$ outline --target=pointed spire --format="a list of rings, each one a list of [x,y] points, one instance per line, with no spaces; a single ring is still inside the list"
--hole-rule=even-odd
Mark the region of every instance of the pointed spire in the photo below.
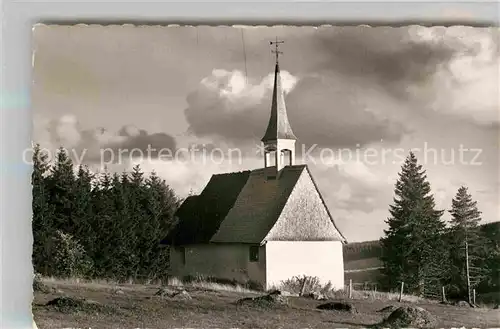
[[[287,115],[283,89],[282,90],[280,71],[278,59],[279,52],[277,48],[279,41],[270,43],[276,45],[276,51],[272,51],[276,53],[276,63],[275,70],[273,94],[272,96],[271,113],[267,129],[264,136],[261,140],[263,142],[281,139],[297,139],[291,128]]]

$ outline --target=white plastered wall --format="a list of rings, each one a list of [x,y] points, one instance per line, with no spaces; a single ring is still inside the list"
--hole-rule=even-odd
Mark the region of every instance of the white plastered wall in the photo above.
[[[339,241],[270,241],[265,244],[266,260],[266,283],[267,289],[274,287],[279,286],[282,281],[289,279],[295,276],[303,276],[303,275],[320,278],[321,284],[327,284],[329,281],[334,289],[344,289],[344,273],[342,243]]]

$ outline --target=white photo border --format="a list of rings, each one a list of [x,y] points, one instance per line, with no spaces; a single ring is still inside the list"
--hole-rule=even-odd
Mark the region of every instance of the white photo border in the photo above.
[[[31,147],[32,119],[30,96],[32,59],[31,46],[31,34],[33,25],[39,23],[64,24],[101,24],[168,25],[172,24],[187,25],[337,25],[391,25],[396,26],[413,24],[426,25],[454,25],[499,26],[499,3],[492,1],[413,1],[387,1],[383,2],[367,1],[309,1],[305,2],[283,1],[185,1],[181,2],[165,1],[68,1],[0,0],[2,11],[0,30],[1,35],[0,136],[0,262],[0,329],[34,328],[31,307],[33,296],[32,288],[33,270],[31,256],[32,250],[30,166],[22,162],[22,150]],[[446,17],[445,12],[466,13],[463,17]]]

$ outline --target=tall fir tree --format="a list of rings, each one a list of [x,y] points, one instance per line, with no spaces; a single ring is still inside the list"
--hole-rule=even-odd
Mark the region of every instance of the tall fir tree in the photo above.
[[[33,168],[31,180],[32,184],[32,211],[33,215],[32,220],[33,240],[33,262],[35,271],[45,275],[51,275],[51,270],[52,239],[51,237],[54,225],[54,210],[50,201],[49,188],[47,183],[50,166],[47,153],[42,151],[39,144],[35,144],[33,151]]]
[[[94,261],[95,271],[94,275],[98,277],[107,277],[112,278],[113,268],[114,246],[109,242],[109,238],[112,233],[113,227],[113,217],[114,213],[112,195],[112,179],[110,174],[105,167],[104,172],[100,173],[96,186],[92,194],[93,198],[93,208],[96,214],[92,221],[92,229],[94,233],[92,256]]]
[[[93,176],[88,167],[80,164],[75,182],[75,192],[73,206],[74,227],[72,229],[72,234],[77,237],[80,242],[87,252],[88,254],[88,249],[92,249],[92,235],[93,233],[91,223],[94,216],[94,212],[92,198],[92,184]]]
[[[168,230],[173,222],[173,216],[179,205],[179,200],[172,189],[153,171],[146,181],[147,195],[148,201],[146,211],[146,217],[148,224],[148,228],[146,238],[146,242],[148,245],[149,255],[143,269],[146,277],[151,278],[158,276],[167,275],[168,271],[169,253],[167,248],[160,245],[160,241]]]
[[[138,164],[132,168],[130,176],[129,193],[129,202],[132,210],[130,214],[134,229],[135,237],[133,244],[135,241],[134,254],[135,257],[130,259],[132,263],[130,267],[135,269],[135,272],[130,274],[134,277],[142,276],[141,270],[142,266],[148,262],[148,251],[147,222],[145,210],[147,206],[147,194],[145,188],[145,181],[144,174]]]
[[[449,232],[449,245],[450,267],[449,271],[450,289],[450,293],[460,297],[465,297],[470,299],[471,289],[476,287],[486,277],[487,272],[486,262],[488,250],[486,241],[480,230],[479,224],[481,220],[481,213],[478,209],[477,202],[472,199],[467,187],[461,185],[452,201],[452,206],[449,212],[451,215],[451,226]]]
[[[131,243],[135,240],[135,235],[132,222],[131,221],[129,187],[129,175],[125,171],[121,176],[117,174],[113,174],[113,181],[112,186],[115,214],[113,220],[113,231],[111,237],[112,243],[115,249],[114,253],[116,256],[115,269],[120,279],[124,279],[130,277],[133,270],[130,266],[134,263],[130,260],[135,253],[134,249],[135,243]]]
[[[55,215],[54,213],[55,229],[60,230],[66,233],[72,233],[74,227],[73,204],[75,193],[75,179],[74,168],[72,160],[68,155],[65,149],[61,147],[57,152],[55,163],[53,164],[49,181],[50,191],[50,202],[54,207]]]
[[[419,163],[414,153],[410,152],[403,165],[395,186],[395,197],[389,211],[391,216],[385,221],[389,227],[384,231],[385,235],[381,240],[382,252],[380,257],[383,264],[381,283],[386,289],[395,289],[403,281],[407,292],[425,295],[439,287],[441,282],[445,279],[446,266],[443,266],[442,258],[446,250],[442,235],[446,226],[441,219],[444,210],[435,210],[435,203],[425,171]]]

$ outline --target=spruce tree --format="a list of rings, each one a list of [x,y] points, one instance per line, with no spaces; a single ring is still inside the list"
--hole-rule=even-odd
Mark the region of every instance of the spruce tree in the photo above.
[[[135,165],[132,170],[128,187],[128,201],[130,208],[129,219],[132,225],[132,231],[134,235],[128,244],[133,248],[132,252],[129,256],[128,262],[129,260],[128,268],[135,270],[129,274],[132,277],[137,278],[142,275],[140,274],[142,266],[147,263],[148,254],[147,239],[147,221],[145,217],[145,211],[147,204],[147,194],[145,188],[145,183],[144,174],[139,165]]]
[[[154,170],[146,180],[147,194],[148,201],[146,211],[147,226],[148,226],[145,243],[148,243],[148,254],[147,263],[144,264],[144,275],[150,278],[157,278],[165,276],[168,270],[169,252],[168,248],[160,245],[160,242],[170,227],[173,221],[173,216],[179,205],[179,200],[172,189],[167,185],[165,181],[159,178]]]
[[[396,289],[403,280],[406,292],[424,295],[430,291],[439,289],[440,284],[445,278],[446,269],[441,259],[445,253],[445,246],[442,235],[446,226],[441,219],[444,210],[435,210],[435,203],[426,174],[413,152],[410,152],[403,165],[395,186],[395,197],[389,211],[391,216],[387,219],[388,229],[384,230],[385,236],[381,239],[382,253],[380,258],[383,264],[381,283],[386,289]]]
[[[75,192],[73,209],[74,225],[72,232],[73,236],[77,237],[86,250],[91,249],[93,244],[92,237],[93,233],[91,223],[94,216],[94,212],[92,198],[92,184],[93,176],[87,166],[81,165],[80,164],[75,182]]]
[[[456,195],[452,201],[452,206],[449,211],[452,217],[451,222],[449,245],[450,265],[449,276],[451,289],[451,293],[457,295],[457,297],[467,297],[471,302],[471,289],[477,286],[484,278],[486,274],[485,258],[487,257],[486,242],[480,231],[479,224],[481,220],[481,213],[478,209],[477,202],[473,200],[471,195],[468,191],[467,187],[461,186],[458,190]]]
[[[72,233],[74,226],[74,219],[73,212],[74,208],[75,184],[75,177],[73,164],[65,149],[61,147],[58,150],[54,164],[51,169],[51,173],[49,181],[50,187],[50,201],[54,208],[55,229],[57,229],[67,233]]]
[[[36,272],[46,275],[51,275],[50,271],[52,242],[51,235],[53,231],[54,223],[54,212],[52,204],[50,202],[49,188],[47,183],[50,167],[47,154],[41,150],[40,145],[36,144],[33,150],[33,170],[31,178],[32,186],[32,215],[33,245],[33,264]]]
[[[104,172],[100,174],[96,185],[93,191],[92,196],[92,202],[95,213],[91,226],[94,233],[92,256],[94,261],[95,270],[94,275],[98,277],[107,277],[112,278],[113,268],[114,247],[109,238],[113,231],[112,219],[114,212],[112,198],[112,180],[110,174],[105,167]]]
[[[114,204],[113,208],[115,211],[113,218],[113,229],[110,238],[110,242],[113,244],[115,257],[114,258],[115,263],[114,268],[118,278],[125,279],[130,276],[133,271],[134,270],[129,267],[134,263],[129,260],[134,253],[132,241],[134,241],[134,237],[135,235],[130,213],[129,180],[128,174],[125,171],[121,176],[116,173],[113,175],[112,186],[112,196]]]

